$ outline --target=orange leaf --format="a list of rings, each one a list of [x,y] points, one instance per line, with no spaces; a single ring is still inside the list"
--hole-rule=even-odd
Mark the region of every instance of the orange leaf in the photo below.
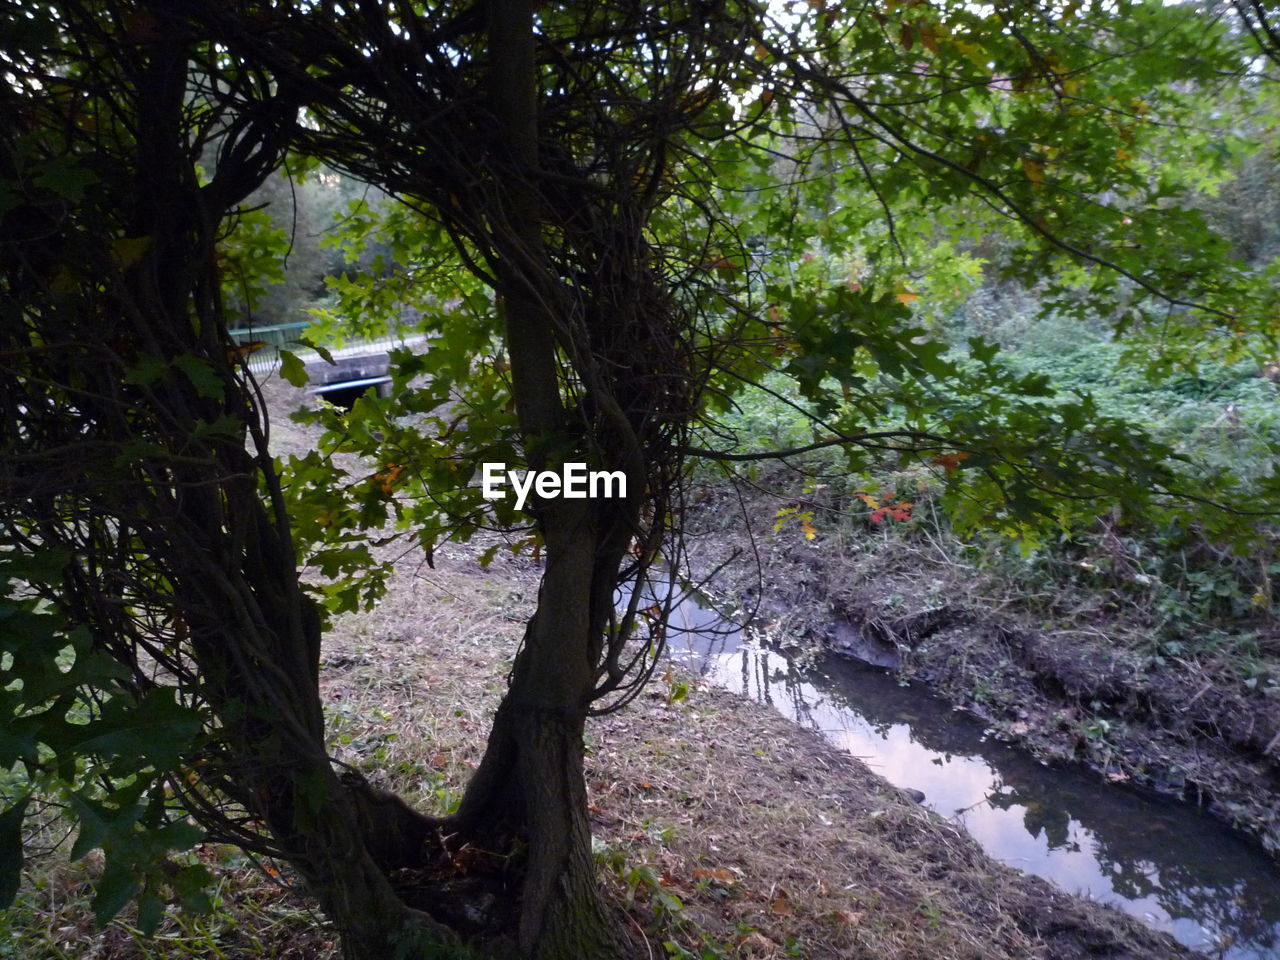
[[[732,276],[740,271],[740,266],[731,260],[725,257],[720,257],[713,260],[707,261],[701,264],[701,267],[706,270],[714,270],[723,276]]]
[[[837,909],[832,911],[830,916],[833,921],[849,926],[857,926],[861,921],[863,914],[861,911],[855,911],[847,909]]]
[[[378,481],[381,492],[385,495],[389,496],[404,469],[403,465],[390,462],[386,464],[386,471],[375,475],[375,480]]]
[[[696,868],[693,872],[694,879],[706,879],[713,880],[722,884],[732,884],[738,882],[738,878],[730,871],[725,869],[715,869],[709,870],[700,868]]]
[[[779,915],[791,915],[795,912],[793,907],[785,890],[779,889],[777,893],[771,901],[769,906],[770,912]]]
[[[265,341],[253,341],[239,344],[227,349],[226,354],[228,362],[234,363],[245,358],[258,351],[264,348],[268,345]]]
[[[960,463],[970,457],[970,453],[966,451],[958,451],[950,453],[938,455],[930,460],[933,464],[944,467],[945,470],[949,475],[959,468]]]

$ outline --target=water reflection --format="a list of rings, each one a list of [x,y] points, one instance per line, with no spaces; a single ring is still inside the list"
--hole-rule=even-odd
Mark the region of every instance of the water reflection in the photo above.
[[[716,684],[769,704],[786,716],[819,731],[896,785],[922,790],[931,809],[962,824],[990,855],[1078,894],[1114,904],[1190,946],[1229,960],[1272,960],[1280,955],[1280,872],[1268,858],[1221,825],[1186,805],[1103,785],[1096,776],[1078,768],[1047,768],[1017,749],[984,736],[983,727],[967,715],[954,712],[919,687],[903,687],[884,671],[830,656],[809,669],[800,669],[781,653],[747,643],[715,613],[686,600],[673,611],[669,654]]]

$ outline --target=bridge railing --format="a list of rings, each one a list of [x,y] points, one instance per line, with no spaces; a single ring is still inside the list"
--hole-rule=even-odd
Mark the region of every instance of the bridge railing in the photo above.
[[[297,340],[311,324],[306,321],[292,323],[276,324],[228,330],[249,369],[259,377],[275,372],[280,366],[280,349],[292,350],[306,364],[321,362],[320,355],[298,344]],[[399,330],[386,336],[375,338],[358,338],[345,341],[342,345],[331,348],[330,352],[335,360],[358,355],[387,351],[400,346],[410,346],[424,342],[427,338],[421,334]]]

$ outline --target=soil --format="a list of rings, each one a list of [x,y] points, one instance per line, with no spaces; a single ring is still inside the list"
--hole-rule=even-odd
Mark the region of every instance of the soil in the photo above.
[[[601,876],[626,924],[650,947],[638,956],[701,956],[715,944],[728,957],[866,958],[870,960],[1127,957],[1153,960],[1195,955],[1119,912],[1074,898],[989,859],[963,831],[928,811],[846,754],[759,704],[695,684],[672,668],[628,708],[590,723],[587,781]],[[498,559],[486,570],[479,566],[480,543],[436,553],[434,570],[407,556],[386,600],[373,612],[345,617],[328,636],[322,681],[337,756],[416,804],[437,809],[455,800],[483,751],[483,740],[536,588],[540,569],[528,558]],[[691,953],[663,952],[666,940]]]
[[[760,490],[749,491],[744,502],[733,491],[705,490],[695,522],[691,551],[697,569],[715,570],[733,554],[758,555],[760,563],[728,563],[713,579],[716,592],[768,619],[782,622],[795,642],[833,650],[930,683],[944,698],[984,719],[1000,737],[1020,743],[1039,757],[1083,761],[1111,781],[1188,799],[1257,840],[1275,856],[1280,850],[1280,669],[1249,680],[1212,652],[1157,659],[1142,642],[1143,623],[1102,603],[1063,617],[1061,627],[1046,627],[1018,594],[956,563],[956,550],[900,531],[871,528],[833,530],[829,523],[811,540],[792,527],[774,531],[770,521],[783,501]],[[742,517],[762,518],[749,531]]]

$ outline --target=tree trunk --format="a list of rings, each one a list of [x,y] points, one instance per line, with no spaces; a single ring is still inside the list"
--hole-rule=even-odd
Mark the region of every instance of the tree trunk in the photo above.
[[[559,500],[547,510],[547,565],[536,612],[529,624],[514,670],[511,686],[498,711],[484,758],[454,819],[459,830],[479,834],[500,824],[528,840],[518,935],[522,955],[540,960],[606,960],[622,956],[621,935],[600,899],[592,855],[583,767],[583,737],[587,706],[594,684],[591,605],[598,541],[594,506]]]
[[[520,921],[520,944],[526,954],[539,960],[614,958],[622,955],[617,935],[600,900],[591,851],[583,768],[583,719],[546,712],[538,716],[525,716],[518,729],[519,753],[518,775],[524,790],[530,850]]]
[[[592,855],[583,767],[584,712],[522,703],[529,685],[514,681],[495,719],[484,760],[469,786],[453,825],[468,834],[484,834],[495,829],[512,830],[527,841],[528,847],[519,916],[518,938],[521,955],[539,960],[615,960],[623,955],[621,934],[600,897]]]
[[[532,508],[546,543],[547,566],[535,615],[531,620],[482,763],[459,810],[458,823],[472,829],[504,820],[529,842],[517,937],[522,955],[540,960],[611,960],[622,956],[621,938],[601,902],[594,875],[583,773],[583,728],[596,677],[592,582],[598,574],[602,540],[616,535],[601,528],[597,504],[560,498]],[[580,440],[561,400],[554,317],[559,280],[546,255],[541,237],[540,196],[536,180],[538,161],[537,84],[532,0],[494,0],[488,5],[489,95],[496,126],[497,181],[494,198],[497,220],[504,223],[496,265],[502,290],[516,409],[530,470],[544,467],[550,450],[575,450]]]

